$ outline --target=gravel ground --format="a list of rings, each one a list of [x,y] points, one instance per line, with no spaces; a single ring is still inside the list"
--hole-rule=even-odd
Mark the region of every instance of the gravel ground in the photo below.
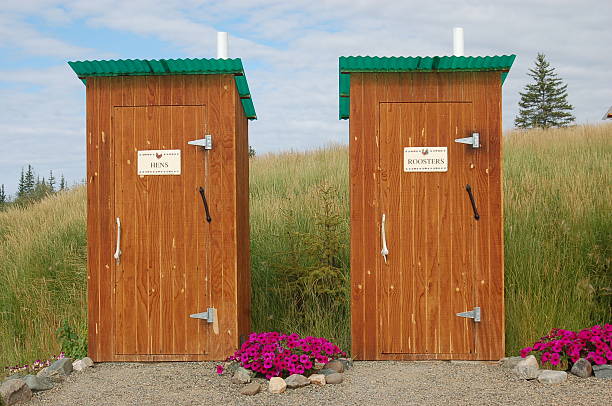
[[[493,364],[461,362],[357,362],[345,375],[345,380],[341,385],[310,386],[275,395],[265,391],[252,397],[239,394],[242,385],[232,385],[228,376],[218,377],[214,371],[215,363],[208,362],[156,363],[105,363],[71,375],[65,383],[49,391],[36,394],[30,405],[170,405],[174,406],[191,405],[454,405],[559,405],[563,404],[592,405],[608,404],[612,395],[612,381],[593,378],[581,379],[571,375],[565,383],[557,385],[544,385],[534,381],[524,381],[515,377],[511,371]]]

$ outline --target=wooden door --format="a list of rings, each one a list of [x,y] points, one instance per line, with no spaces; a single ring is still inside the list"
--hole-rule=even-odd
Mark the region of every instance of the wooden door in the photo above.
[[[204,312],[210,304],[210,234],[199,190],[201,186],[206,189],[210,181],[207,176],[207,154],[202,148],[186,144],[191,140],[202,138],[205,132],[206,111],[204,106],[142,106],[142,107],[113,107],[114,169],[114,212],[121,225],[120,244],[121,256],[114,266],[114,355],[206,355],[209,329],[204,320],[189,318],[190,314]],[[180,175],[155,175],[139,176],[137,170],[138,150],[180,150]]]
[[[380,254],[379,304],[378,311],[381,327],[378,341],[380,354],[409,354],[426,358],[470,358],[475,351],[475,320],[456,316],[456,313],[470,311],[476,306],[475,282],[480,267],[487,266],[478,259],[479,251],[488,249],[487,240],[478,237],[479,222],[475,217],[465,185],[470,184],[478,204],[488,206],[488,188],[473,168],[485,159],[486,150],[454,142],[456,138],[469,137],[475,129],[472,103],[445,102],[427,103],[380,103],[379,143],[379,161],[381,177],[379,182],[380,216],[385,215],[385,237],[389,253],[386,259]],[[423,153],[428,154],[427,147],[448,147],[448,172],[404,172],[404,147],[423,147]]]

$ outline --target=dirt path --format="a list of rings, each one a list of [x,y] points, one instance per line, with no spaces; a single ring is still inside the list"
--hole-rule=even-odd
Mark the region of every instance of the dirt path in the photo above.
[[[570,376],[567,382],[557,385],[544,385],[534,381],[519,380],[508,370],[495,365],[440,362],[356,362],[354,367],[345,374],[345,382],[339,385],[311,386],[274,395],[266,391],[252,397],[239,395],[240,386],[231,384],[229,378],[216,376],[213,363],[158,363],[154,364],[116,363],[99,364],[83,372],[72,374],[66,382],[50,391],[37,394],[30,405],[170,405],[174,406],[193,405],[409,405],[415,404],[444,405],[489,405],[493,404],[548,405],[575,404],[583,405],[608,404],[612,395],[612,381],[593,378],[585,379]]]

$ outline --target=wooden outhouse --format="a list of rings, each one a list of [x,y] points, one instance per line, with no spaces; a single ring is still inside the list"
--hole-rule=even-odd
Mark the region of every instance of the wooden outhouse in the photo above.
[[[250,291],[248,197],[248,120],[256,118],[241,59],[162,59],[158,60],[117,60],[68,62],[86,86],[87,199],[89,355],[95,361],[138,361],[215,360],[224,359],[233,352],[250,329]]]
[[[339,63],[340,87],[340,119],[350,119],[350,176],[352,352],[356,359],[383,360],[457,359],[474,360],[493,360],[504,356],[504,293],[501,166],[502,114],[501,85],[515,58],[511,56],[484,57],[341,57]]]

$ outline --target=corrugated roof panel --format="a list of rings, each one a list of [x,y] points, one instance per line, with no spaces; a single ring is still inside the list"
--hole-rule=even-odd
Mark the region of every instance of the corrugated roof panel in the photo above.
[[[236,75],[238,76],[234,76],[237,88],[241,98],[251,97],[250,96],[250,92],[247,81],[245,76],[240,76]]]
[[[85,83],[87,77],[112,76],[164,75],[195,74],[233,74],[246,116],[252,120],[257,118],[255,112],[242,63],[241,58],[229,59],[184,58],[186,59],[170,59],[148,60],[137,59],[111,60],[71,61],[68,63],[80,79]]]
[[[339,99],[340,119],[349,119],[350,105],[350,72],[404,72],[417,71],[421,72],[454,71],[500,71],[502,85],[517,55],[502,55],[500,56],[486,56],[482,57],[462,56],[404,57],[346,56],[339,57]]]
[[[350,74],[342,74],[342,72],[339,76],[339,92],[341,97],[349,97],[350,95]]]
[[[350,98],[346,97],[341,97],[339,100],[339,119],[348,119],[350,114]]]
[[[459,56],[408,57],[382,57],[356,56],[340,57],[339,62],[340,73],[361,72],[395,72],[418,71],[459,70],[473,70],[477,71],[490,70],[509,70],[515,58],[515,55],[504,55],[500,56],[473,57]]]

